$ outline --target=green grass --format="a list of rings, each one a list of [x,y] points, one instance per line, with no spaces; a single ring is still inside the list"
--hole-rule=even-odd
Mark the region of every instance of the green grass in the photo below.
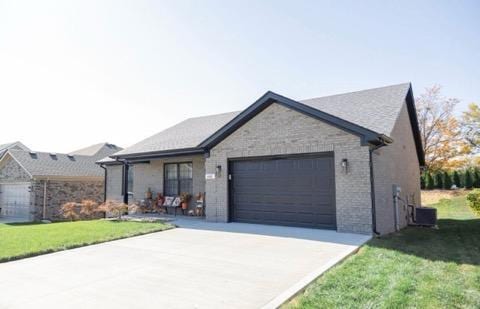
[[[135,222],[127,221],[94,220],[90,221],[85,221],[54,223],[49,224],[33,223],[22,223],[0,224],[0,262],[3,262],[36,255],[68,249],[83,246],[149,233],[172,228],[170,224],[160,223]]]
[[[409,228],[388,236],[373,239],[360,249],[360,251],[326,273],[310,285],[305,292],[294,299],[284,307],[291,308],[480,308],[480,219],[474,215],[466,205],[464,196],[441,201],[433,206],[438,208],[439,229]]]
[[[460,197],[455,197],[451,199],[442,199],[436,204],[430,206],[437,207],[437,214],[439,219],[446,219],[463,220],[476,219],[475,215],[472,211],[466,204],[466,199],[465,195]]]

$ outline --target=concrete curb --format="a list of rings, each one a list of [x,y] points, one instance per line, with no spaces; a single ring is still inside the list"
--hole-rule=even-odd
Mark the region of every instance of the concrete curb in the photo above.
[[[368,240],[360,246],[352,248],[344,257],[338,260],[334,260],[326,264],[310,273],[288,289],[273,299],[261,308],[264,309],[274,309],[278,308],[292,299],[296,296],[303,292],[307,287],[307,286],[318,278],[325,272],[334,266],[344,261],[344,260],[358,252],[360,249]]]

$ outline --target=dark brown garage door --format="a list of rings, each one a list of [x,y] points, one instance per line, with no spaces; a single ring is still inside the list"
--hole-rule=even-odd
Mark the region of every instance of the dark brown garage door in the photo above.
[[[336,229],[334,169],[332,154],[312,157],[278,158],[230,161],[230,172],[231,176],[230,185],[230,217],[232,221],[253,223]]]

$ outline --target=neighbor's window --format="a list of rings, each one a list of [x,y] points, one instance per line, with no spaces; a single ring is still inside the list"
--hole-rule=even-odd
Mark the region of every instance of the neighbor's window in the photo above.
[[[178,195],[182,192],[192,193],[193,189],[192,188],[193,179],[192,168],[192,163],[191,162],[187,163],[173,163],[164,165],[165,170],[164,175],[164,196],[173,196]]]
[[[128,174],[128,186],[127,188],[128,194],[133,194],[134,174],[134,165],[129,165]]]

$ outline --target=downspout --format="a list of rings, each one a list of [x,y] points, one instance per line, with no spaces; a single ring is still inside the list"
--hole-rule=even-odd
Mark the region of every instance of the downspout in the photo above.
[[[381,142],[381,144],[369,148],[369,156],[370,178],[371,189],[372,219],[372,229],[374,234],[376,235],[380,235],[380,234],[377,229],[376,218],[376,211],[375,184],[374,176],[373,159],[373,155],[372,155],[374,151],[393,142],[393,140],[387,137],[383,138],[380,138]]]
[[[373,232],[376,236],[381,234],[377,231],[376,220],[375,192],[374,175],[373,165],[372,158],[372,154],[374,150],[379,149],[375,147],[376,148],[370,148],[369,151],[369,158],[370,176],[371,192],[371,196],[372,212],[371,210],[372,216],[372,226]]]
[[[42,219],[45,220],[46,220],[47,202],[47,187],[48,177],[45,181],[44,179],[44,185],[43,200],[43,204]]]
[[[104,202],[106,202],[107,198],[107,168],[102,164],[100,164],[100,166],[103,170],[104,168]]]
[[[123,203],[127,204],[128,206],[128,171],[129,167],[128,165],[128,161],[124,159],[119,159],[117,156],[116,160],[117,162],[121,162],[123,165],[123,174],[122,172],[123,178],[122,188],[123,198]]]

